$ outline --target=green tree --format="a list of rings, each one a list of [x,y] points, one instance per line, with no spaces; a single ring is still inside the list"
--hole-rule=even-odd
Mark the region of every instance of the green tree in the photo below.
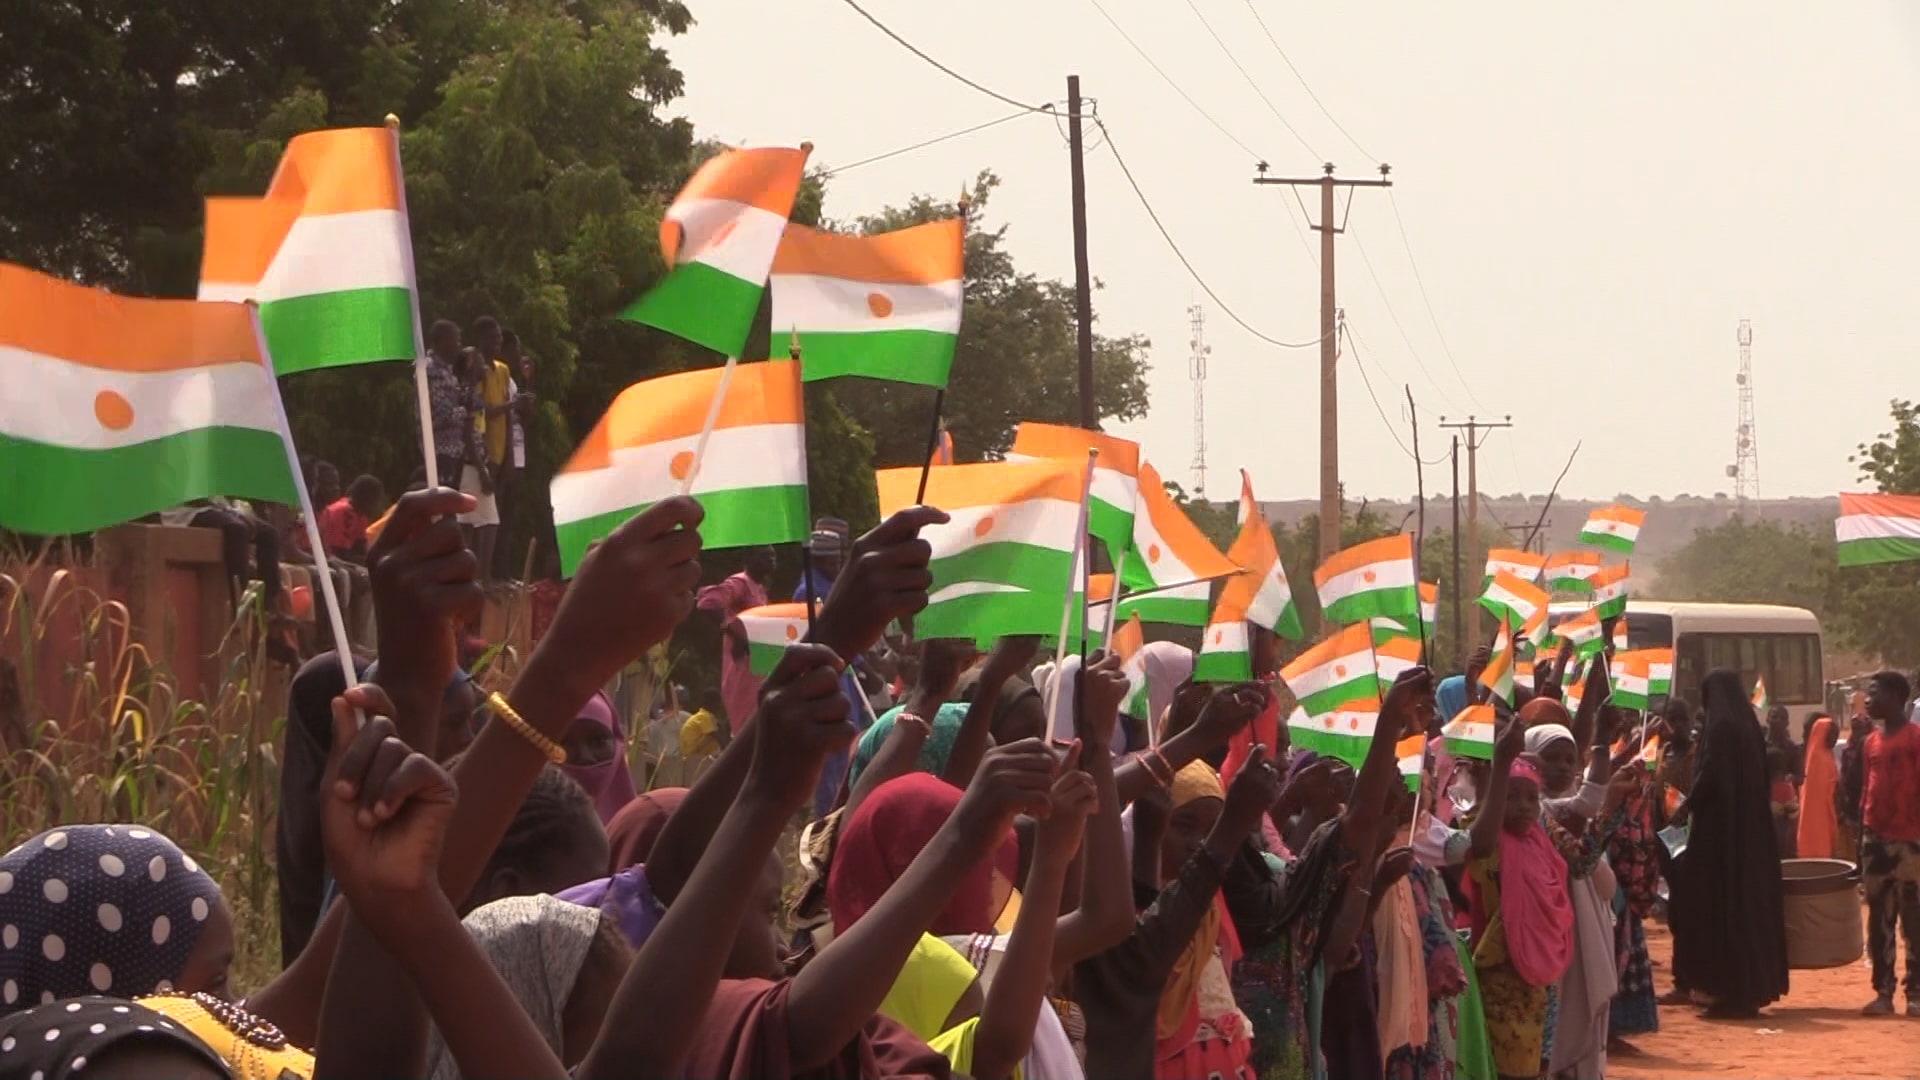
[[[1885,662],[1909,669],[1920,663],[1920,563],[1906,562],[1876,566],[1835,569],[1838,595],[1836,627],[1844,639],[1863,652],[1880,655]],[[1872,484],[1879,494],[1920,495],[1920,407],[1911,401],[1896,399],[1890,403],[1891,429],[1879,433],[1871,443],[1862,443],[1849,460],[1859,469],[1859,480]]]
[[[1000,457],[1011,444],[1015,427],[1024,419],[1074,423],[1078,419],[1077,348],[1072,284],[1019,271],[1004,245],[1008,227],[982,228],[985,209],[999,180],[991,171],[982,171],[971,190],[965,257],[966,276],[962,328],[943,408],[946,425],[953,438],[957,460],[975,461]],[[924,387],[852,378],[834,381],[836,397],[873,436],[876,465],[884,467],[920,464],[926,459],[934,392]],[[1102,419],[1129,420],[1144,415],[1148,403],[1145,382],[1147,339],[1138,334],[1115,338],[1095,334],[1095,403]],[[921,195],[902,207],[892,207],[828,227],[860,233],[884,232],[957,215],[958,203]]]
[[[1737,516],[1717,526],[1697,530],[1689,542],[1661,563],[1657,589],[1663,599],[1737,603],[1768,603],[1807,608],[1826,617],[1834,606],[1836,578],[1833,540],[1803,527],[1764,520],[1752,522]]]

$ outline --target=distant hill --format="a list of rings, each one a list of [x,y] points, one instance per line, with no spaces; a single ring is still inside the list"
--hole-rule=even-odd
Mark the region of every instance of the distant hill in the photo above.
[[[1575,546],[1579,530],[1593,509],[1618,503],[1648,512],[1632,561],[1637,579],[1654,581],[1651,590],[1658,591],[1657,574],[1662,562],[1689,542],[1698,529],[1719,526],[1735,514],[1737,503],[1733,498],[1685,496],[1644,500],[1624,495],[1606,501],[1556,498],[1547,513],[1547,522],[1541,529],[1546,550]],[[1830,528],[1839,511],[1837,498],[1756,499],[1748,504],[1748,518],[1798,524],[1817,530]],[[1482,523],[1493,522],[1511,529],[1517,545],[1541,514],[1545,496],[1485,497],[1480,516]],[[1269,520],[1295,527],[1305,517],[1318,511],[1318,501],[1293,500],[1262,503]],[[1369,500],[1368,507],[1392,523],[1407,518],[1406,528],[1411,529],[1414,500]],[[1429,532],[1444,532],[1451,526],[1451,502],[1449,498],[1428,497],[1426,526]],[[1464,492],[1461,507],[1462,529],[1468,517]]]

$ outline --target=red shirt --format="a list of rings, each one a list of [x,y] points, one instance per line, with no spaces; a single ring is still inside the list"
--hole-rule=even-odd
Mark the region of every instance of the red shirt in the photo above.
[[[1890,734],[1876,730],[1867,736],[1864,745],[1865,776],[1863,822],[1866,828],[1879,838],[1892,841],[1920,841],[1920,726],[1910,721]]]
[[[330,554],[342,554],[351,552],[365,540],[369,523],[368,519],[353,508],[348,498],[343,496],[319,511],[317,517],[317,525],[322,541]]]

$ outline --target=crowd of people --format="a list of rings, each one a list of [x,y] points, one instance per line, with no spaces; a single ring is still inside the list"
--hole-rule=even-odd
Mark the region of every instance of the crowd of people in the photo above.
[[[1660,997],[1728,1017],[1750,1016],[1788,993],[1779,805],[1791,801],[1802,855],[1853,844],[1864,866],[1876,1012],[1893,1012],[1896,926],[1906,933],[1906,1014],[1920,1016],[1920,741],[1900,674],[1876,675],[1843,747],[1823,717],[1780,788],[1783,731],[1762,725],[1737,674],[1720,670],[1649,718],[1614,708],[1600,662],[1569,711],[1563,651],[1499,718],[1491,761],[1450,754],[1441,724],[1481,701],[1484,649],[1456,676],[1414,667],[1391,683],[1363,756],[1350,762],[1289,747],[1271,639],[1257,635],[1255,682],[1194,684],[1191,651],[1164,641],[1146,646],[1146,724],[1120,716],[1133,686],[1118,657],[1098,652],[1040,665],[1038,640],[913,641],[910,626],[932,582],[920,529],[946,515],[915,506],[856,539],[841,521],[817,522],[795,598],[816,606],[809,633],[763,679],[752,672],[739,614],[769,600],[774,553],[751,551],[741,572],[702,588],[700,506],[680,497],[651,506],[590,551],[510,686],[487,686],[460,663],[488,570],[484,495],[511,491],[512,427],[497,448],[474,419],[523,399],[471,360],[506,347],[483,320],[469,354],[451,324],[435,325],[436,385],[440,475],[468,487],[409,491],[370,529],[384,492],[316,474],[323,542],[358,557],[378,650],[310,659],[292,680],[275,844],[283,973],[242,996],[228,982],[236,926],[218,883],[168,837],[125,823],[63,824],[0,856],[0,1077],[681,1077],[1280,1078],[1600,1077],[1633,1036],[1658,1029]],[[690,618],[712,619],[721,639],[718,684],[625,708],[609,691],[619,673]],[[1673,931],[1672,986],[1659,994],[1645,927],[1663,912]],[[1396,749],[1410,735],[1429,739],[1418,784],[1406,784]],[[465,418],[441,432],[439,400],[458,395]],[[782,836],[805,821],[792,862]]]

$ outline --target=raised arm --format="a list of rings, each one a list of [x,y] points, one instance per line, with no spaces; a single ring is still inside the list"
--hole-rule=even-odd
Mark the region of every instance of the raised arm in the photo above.
[[[963,722],[951,748],[942,779],[962,789],[969,783],[983,756],[992,743],[991,728],[1001,692],[1006,683],[1031,662],[1040,642],[1036,636],[1006,636],[995,642],[982,668]]]
[[[1178,690],[1171,708],[1169,727],[1176,732],[1159,745],[1157,758],[1152,751],[1130,758],[1115,771],[1117,792],[1123,805],[1131,802],[1152,786],[1167,786],[1176,772],[1224,743],[1263,711],[1270,691],[1258,682],[1219,687],[1188,683]],[[1156,775],[1164,761],[1164,775]]]
[[[1081,848],[1081,878],[1074,908],[1060,916],[1053,952],[1053,965],[1056,972],[1121,942],[1132,932],[1134,921],[1128,863],[1111,751],[1119,710],[1130,685],[1117,656],[1098,654],[1083,669],[1083,684],[1078,697],[1085,723],[1078,733],[1081,749],[1080,763],[1095,788],[1097,802],[1092,819],[1085,823],[1085,838]]]
[[[1501,720],[1496,736],[1495,755],[1470,833],[1470,852],[1473,857],[1484,858],[1498,850],[1500,833],[1504,825],[1505,802],[1510,768],[1524,747],[1524,730],[1515,717]]]

